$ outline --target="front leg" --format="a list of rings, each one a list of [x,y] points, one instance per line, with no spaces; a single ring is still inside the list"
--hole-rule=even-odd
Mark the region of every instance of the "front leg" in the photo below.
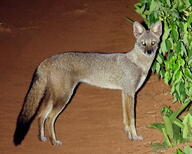
[[[123,91],[122,92],[122,100],[123,116],[123,121],[126,133],[128,133],[129,137],[129,139],[134,140],[143,140],[143,137],[139,136],[137,136],[137,134],[135,126],[135,100],[134,100],[135,98],[133,94],[132,96]]]

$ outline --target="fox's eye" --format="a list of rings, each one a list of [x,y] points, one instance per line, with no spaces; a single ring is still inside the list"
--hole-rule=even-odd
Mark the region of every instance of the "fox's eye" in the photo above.
[[[156,43],[157,42],[153,41],[152,40],[151,45],[155,45]]]
[[[143,42],[141,42],[143,46],[146,46],[146,44],[143,40]]]

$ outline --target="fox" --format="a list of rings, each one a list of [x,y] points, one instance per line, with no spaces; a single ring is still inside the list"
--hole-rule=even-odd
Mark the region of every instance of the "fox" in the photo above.
[[[159,47],[160,39],[162,32],[162,22],[158,21],[149,28],[151,29],[145,29],[143,25],[136,21],[133,24],[133,33],[136,39],[135,44],[132,50],[127,52],[108,53],[92,52],[79,52],[77,51],[65,52],[54,55],[46,59],[40,63],[35,72],[29,89],[25,97],[23,105],[17,119],[16,127],[13,139],[14,145],[19,145],[24,139],[29,129],[32,122],[38,113],[39,137],[40,141],[47,142],[49,139],[53,146],[58,146],[62,145],[62,142],[56,138],[55,127],[55,122],[57,118],[69,102],[78,84],[82,82],[98,87],[111,89],[120,90],[122,94],[122,108],[124,129],[127,135],[130,140],[143,140],[143,136],[137,136],[135,114],[135,96],[144,83],[149,73],[152,64],[156,56],[157,51]],[[48,138],[45,134],[45,126],[47,126],[48,134]]]

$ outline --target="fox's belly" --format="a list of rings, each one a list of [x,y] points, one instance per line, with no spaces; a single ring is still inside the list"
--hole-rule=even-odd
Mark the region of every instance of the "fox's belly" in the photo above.
[[[111,89],[120,89],[118,90],[122,89],[122,87],[116,83],[114,83],[109,81],[97,80],[93,80],[95,81],[86,79],[85,80],[81,80],[81,82],[83,82],[97,87]]]

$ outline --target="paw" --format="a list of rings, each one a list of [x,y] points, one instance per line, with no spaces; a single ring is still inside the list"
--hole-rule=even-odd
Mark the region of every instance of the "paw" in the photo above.
[[[61,146],[62,144],[62,142],[58,140],[54,140],[53,142],[52,140],[52,144],[55,146]]]
[[[141,136],[132,136],[132,140],[141,141],[143,140],[143,137]]]
[[[45,136],[40,136],[40,141],[45,142],[49,141],[47,140],[49,139]]]
[[[143,140],[143,137],[142,136],[132,135],[129,131],[128,136],[130,140],[141,141]]]
[[[132,133],[130,131],[126,130],[127,135],[128,133],[128,137],[131,141],[132,140],[142,141],[143,139],[143,137],[142,136],[132,135]]]
[[[141,136],[137,136],[136,131],[133,131],[129,128],[131,127],[126,126],[125,125],[124,130],[128,135],[128,137],[131,141],[132,140],[142,141],[143,139],[143,137]],[[134,134],[134,135],[133,136],[133,134]]]

